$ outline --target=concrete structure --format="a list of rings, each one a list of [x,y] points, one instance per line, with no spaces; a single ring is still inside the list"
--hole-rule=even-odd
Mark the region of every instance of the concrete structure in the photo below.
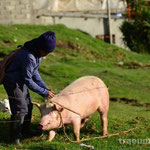
[[[8,25],[15,24],[42,24],[46,25],[51,24],[64,24],[70,28],[79,29],[83,31],[88,33],[94,37],[96,36],[100,38],[101,39],[105,38],[107,40],[107,38],[106,38],[109,33],[108,29],[107,12],[105,4],[100,6],[104,9],[101,9],[97,10],[88,12],[86,11],[73,11],[75,12],[69,11],[64,11],[60,12],[58,2],[61,1],[67,1],[65,0],[13,0],[0,0],[0,24]],[[119,28],[121,24],[124,20],[124,18],[116,17],[114,15],[111,21],[112,26],[111,27],[113,39],[113,43],[119,46],[124,48],[125,47],[121,39],[122,35],[122,34],[119,29]],[[113,13],[115,14],[116,12],[123,11],[119,9],[117,10],[113,9]],[[102,4],[102,0],[95,0],[95,4],[101,2]],[[80,2],[81,1],[77,0],[76,1],[76,4]],[[74,4],[73,1],[75,1],[76,0],[71,0],[73,2],[69,5]],[[55,9],[53,8],[57,8],[57,12]]]

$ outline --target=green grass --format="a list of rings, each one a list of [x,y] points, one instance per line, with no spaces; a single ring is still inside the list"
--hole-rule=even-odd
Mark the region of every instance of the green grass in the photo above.
[[[39,69],[41,76],[47,85],[57,93],[74,80],[82,76],[89,75],[94,75],[100,77],[109,87],[110,98],[125,98],[130,100],[128,101],[111,101],[108,118],[109,119],[108,130],[109,133],[117,133],[132,128],[141,126],[146,127],[150,127],[150,118],[149,120],[150,112],[149,100],[150,94],[149,90],[150,88],[150,71],[149,67],[150,63],[150,55],[141,55],[133,52],[127,51],[94,38],[77,30],[70,29],[62,25],[49,26],[33,25],[15,25],[11,26],[0,26],[0,59],[1,59],[18,45],[22,45],[27,41],[38,36],[44,32],[50,30],[54,31],[56,33],[57,41],[57,47],[54,53],[50,54],[46,59],[43,59]],[[94,146],[96,150],[103,149],[150,149],[150,143],[137,144],[131,143],[131,140],[145,139],[149,139],[150,129],[137,129],[128,133],[103,139],[91,140],[83,143],[85,144]],[[48,132],[43,132],[43,136],[22,139],[22,149],[32,149],[73,150],[86,150],[87,148],[79,146],[80,143],[70,143],[64,136],[63,129],[58,129],[56,136],[52,142],[47,142]],[[10,116],[6,114],[0,113],[0,149],[14,149],[17,147],[8,143],[9,127],[10,122],[4,122],[10,120]],[[100,136],[101,126],[99,114],[96,112],[81,131],[81,138]],[[38,109],[34,107],[32,124],[34,129],[36,127],[40,119],[40,114]],[[44,98],[31,91],[32,100],[40,103],[44,103]],[[0,87],[0,99],[7,98],[6,92],[1,84]],[[69,137],[74,141],[74,138],[71,126],[67,126],[66,131]],[[125,140],[126,144],[119,143],[119,139]]]

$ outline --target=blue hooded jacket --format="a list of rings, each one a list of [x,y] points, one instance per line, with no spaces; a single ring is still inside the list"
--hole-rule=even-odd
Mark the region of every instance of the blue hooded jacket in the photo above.
[[[47,96],[49,92],[46,88],[47,88],[46,84],[44,83],[39,74],[38,69],[40,63],[42,58],[38,52],[39,51],[31,51],[25,47],[23,47],[17,54],[13,59],[12,62],[7,69],[6,72],[5,78],[8,80],[10,80],[16,82],[20,84],[26,84],[27,87],[31,90],[41,95],[42,96],[46,97]]]
[[[49,92],[46,85],[41,78],[38,71],[38,68],[42,58],[39,53],[38,49],[45,51],[47,53],[53,52],[55,48],[56,44],[56,40],[55,33],[50,31],[44,33],[40,36],[30,41],[27,41],[21,49],[13,59],[11,63],[7,69],[6,70],[5,79],[7,80],[16,82],[23,85],[24,84],[30,89],[35,92],[41,95],[42,96],[47,97]]]

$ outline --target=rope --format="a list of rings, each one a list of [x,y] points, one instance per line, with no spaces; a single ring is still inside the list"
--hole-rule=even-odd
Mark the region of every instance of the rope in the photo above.
[[[54,101],[51,101],[52,103],[57,104],[63,108],[68,110],[74,113],[79,115],[81,118],[81,115],[73,110],[70,109]],[[58,112],[59,112],[59,111],[58,110]]]
[[[101,87],[98,87],[90,89],[88,89],[76,92],[69,93],[67,94],[59,95],[60,93],[61,92],[55,93],[56,95],[53,97],[61,97],[70,95],[84,92],[96,89],[103,88],[109,88],[105,86]],[[17,98],[12,96],[8,96],[8,98],[12,98],[20,100],[22,100],[22,98]]]
[[[134,130],[139,129],[146,129],[150,128],[150,127],[137,127],[129,129],[130,130],[121,131],[117,133],[105,135],[106,136],[95,137],[83,139],[79,141],[74,141],[69,138],[65,130],[65,128],[62,118],[61,114],[58,110],[58,114],[59,113],[63,128],[63,130],[64,134],[69,141],[73,143],[76,143],[88,141],[96,139],[100,139],[107,138],[114,136],[121,135],[121,134],[125,134]]]
[[[61,123],[62,121],[63,131],[66,137],[69,141],[73,143],[77,143],[79,141],[74,141],[69,138],[65,130],[65,128],[62,117],[60,112],[58,111],[60,118]]]
[[[102,87],[98,87],[90,89],[88,89],[76,92],[72,92],[67,94],[59,95],[60,92],[56,93],[57,95],[56,94],[57,97],[66,96],[70,95],[84,92],[96,89],[105,88],[109,88],[105,86]]]

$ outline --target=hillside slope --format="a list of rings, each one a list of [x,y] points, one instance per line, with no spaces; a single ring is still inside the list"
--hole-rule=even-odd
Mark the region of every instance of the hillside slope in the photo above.
[[[125,97],[129,99],[135,99],[141,102],[149,102],[149,97],[150,79],[149,75],[150,59],[150,55],[141,55],[136,53],[130,52],[96,39],[87,34],[77,30],[69,29],[63,25],[48,26],[44,26],[36,25],[38,26],[26,25],[14,25],[12,26],[0,26],[0,53],[1,59],[8,53],[17,47],[17,45],[23,45],[25,41],[27,41],[38,36],[44,32],[50,30],[54,31],[56,33],[57,41],[57,47],[54,53],[50,55],[45,59],[43,59],[40,69],[41,75],[45,81],[53,90],[57,92],[62,89],[68,84],[75,79],[81,76],[88,75],[95,75],[103,79],[110,88],[110,97]]]

